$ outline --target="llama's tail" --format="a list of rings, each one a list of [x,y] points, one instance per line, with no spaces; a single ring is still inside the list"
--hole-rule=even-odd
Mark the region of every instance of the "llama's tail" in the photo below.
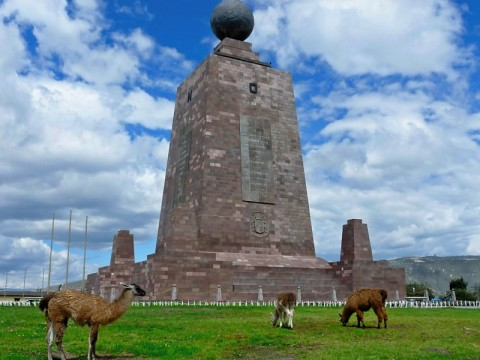
[[[48,309],[48,304],[50,300],[54,297],[55,293],[50,293],[46,295],[40,300],[39,307],[40,311],[44,312],[42,313],[47,313]]]
[[[387,292],[388,291],[386,291],[382,289],[381,288],[380,292],[382,299],[382,303],[385,305],[386,300],[388,295]]]

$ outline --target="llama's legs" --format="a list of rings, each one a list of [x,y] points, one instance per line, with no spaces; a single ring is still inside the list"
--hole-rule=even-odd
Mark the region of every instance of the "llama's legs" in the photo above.
[[[387,315],[385,310],[383,307],[378,309],[374,309],[375,313],[377,316],[378,321],[377,324],[377,328],[380,329],[382,321],[384,322],[384,326],[386,329],[387,325]]]
[[[282,328],[283,326],[284,319],[285,315],[284,311],[282,311],[280,312],[279,321],[279,327]]]
[[[61,320],[63,321],[58,321],[54,323],[53,324],[54,328],[54,332],[56,336],[56,343],[61,356],[61,360],[66,360],[66,355],[63,348],[62,342],[63,338],[67,325],[67,320]]]
[[[53,359],[52,352],[52,347],[54,340],[55,335],[54,330],[54,328],[52,322],[49,320],[47,320],[47,328],[46,337],[48,360],[52,360]]]
[[[89,342],[88,359],[89,360],[95,360],[95,351],[96,343],[98,336],[99,325],[97,324],[93,324],[90,328]]]
[[[290,309],[292,310],[286,310],[288,311],[287,316],[288,314],[288,327],[291,329],[293,329],[293,321],[294,309]]]
[[[362,327],[365,328],[364,318],[363,313],[361,310],[357,309],[356,311],[357,321],[357,327],[360,327],[360,323],[362,323]]]
[[[272,314],[272,326],[275,327],[279,318],[279,313],[278,309],[275,309],[274,314]]]
[[[374,311],[377,316],[377,329],[380,329],[380,325],[381,325],[383,319],[382,310],[380,309],[374,309]]]

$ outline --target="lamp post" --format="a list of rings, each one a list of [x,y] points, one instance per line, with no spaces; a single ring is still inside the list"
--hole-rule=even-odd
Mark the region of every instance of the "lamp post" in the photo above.
[[[4,296],[5,298],[6,296],[7,291],[8,279],[8,270],[6,273],[5,281]]]

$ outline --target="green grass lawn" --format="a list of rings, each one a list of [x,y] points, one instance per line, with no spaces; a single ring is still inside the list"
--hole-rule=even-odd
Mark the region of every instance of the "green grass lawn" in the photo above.
[[[376,329],[376,317],[371,310],[365,314],[367,329],[357,329],[355,315],[346,327],[341,326],[338,315],[342,308],[297,307],[294,320],[295,330],[271,328],[270,315],[273,308],[249,306],[239,307],[173,306],[169,307],[131,307],[123,317],[115,323],[100,329],[97,350],[100,359],[480,359],[480,309],[387,309],[389,321],[387,329]],[[36,307],[0,307],[0,359],[46,359],[45,326],[43,315]],[[70,322],[64,338],[64,347],[72,359],[86,359],[88,344],[88,327],[79,327]]]

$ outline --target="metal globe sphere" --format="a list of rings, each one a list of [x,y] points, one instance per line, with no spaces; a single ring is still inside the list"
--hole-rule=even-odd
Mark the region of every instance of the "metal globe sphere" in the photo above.
[[[211,29],[220,41],[227,37],[237,40],[244,41],[250,35],[253,30],[254,24],[254,19],[252,11],[240,0],[223,0],[220,4],[215,7],[212,13],[210,21]]]

